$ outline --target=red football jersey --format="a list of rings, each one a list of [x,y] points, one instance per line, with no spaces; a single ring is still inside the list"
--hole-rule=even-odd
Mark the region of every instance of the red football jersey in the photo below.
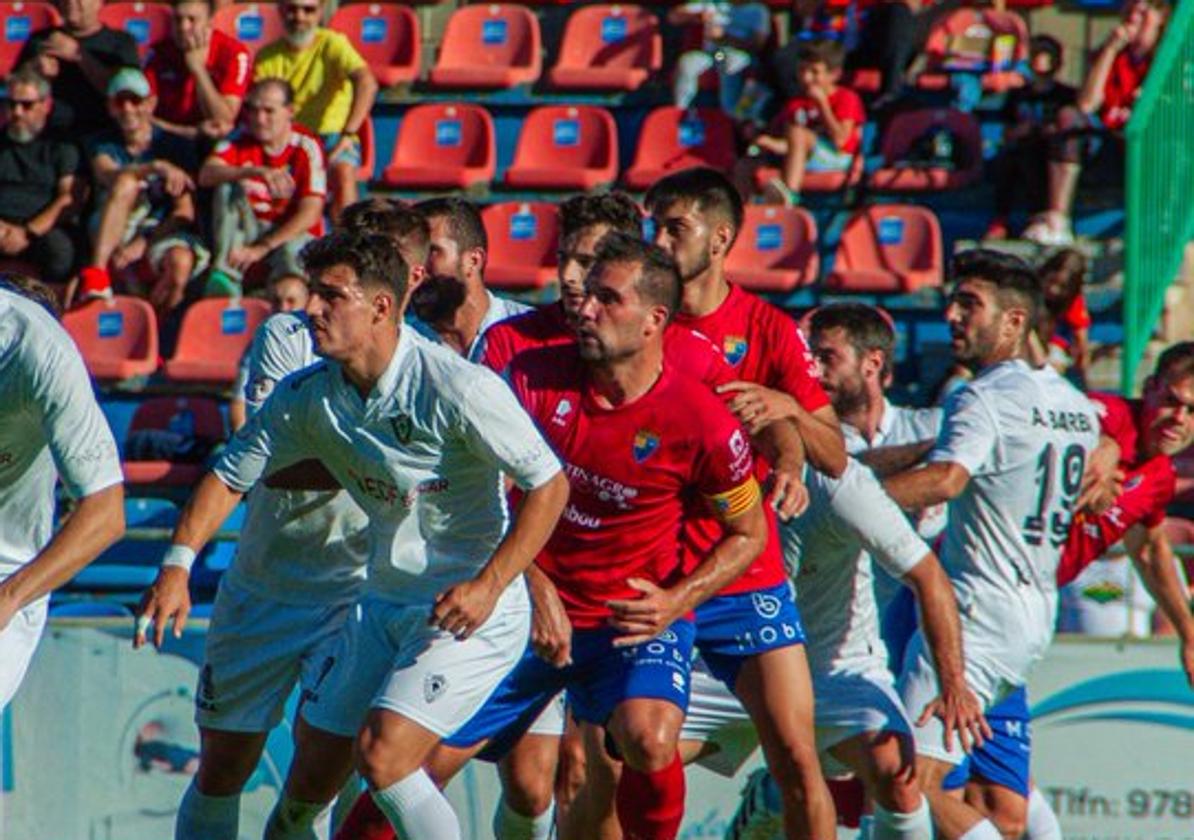
[[[1128,122],[1135,102],[1138,97],[1151,64],[1152,55],[1145,56],[1138,61],[1132,57],[1130,50],[1125,49],[1118,53],[1114,60],[1103,89],[1103,102],[1098,113],[1105,128],[1115,130],[1122,129]]]
[[[212,155],[229,165],[245,167],[267,167],[289,171],[295,182],[295,190],[290,198],[272,198],[263,179],[249,179],[245,187],[247,196],[255,214],[261,221],[271,225],[287,215],[301,198],[308,196],[326,196],[326,173],[323,147],[317,136],[295,123],[287,143],[278,155],[269,155],[262,145],[246,132],[240,132],[218,144]],[[321,236],[323,224],[321,218],[309,231],[315,236]]]
[[[866,121],[865,109],[862,101],[857,93],[848,87],[838,86],[828,97],[828,104],[835,117],[842,121],[852,121],[854,125],[840,151],[852,154],[857,152],[861,143],[862,128]],[[785,127],[794,122],[807,127],[819,134],[823,132],[823,120],[818,102],[807,96],[796,96],[785,103],[776,119],[777,126]]]
[[[153,45],[145,67],[145,72],[158,96],[155,116],[172,123],[193,126],[205,119],[197,99],[195,78],[186,67],[184,55],[170,36]],[[225,96],[244,97],[250,82],[252,62],[248,49],[234,38],[213,28],[210,35],[206,68],[219,93]]]
[[[677,314],[675,322],[709,338],[722,352],[726,360],[734,369],[736,378],[791,394],[806,411],[815,411],[830,403],[817,378],[815,362],[794,320],[775,307],[736,286],[731,286],[729,295],[715,311],[699,318]],[[767,546],[745,574],[718,594],[726,595],[754,591],[779,585],[786,580],[775,516],[768,510],[770,535]],[[686,542],[691,551],[685,565],[691,569],[701,562],[721,537],[721,526],[713,519],[690,519],[686,532]],[[766,466],[759,460],[757,473],[763,479]]]
[[[759,500],[749,442],[737,421],[706,386],[665,362],[661,376],[649,392],[632,403],[612,409],[600,407],[586,386],[586,370],[576,350],[547,347],[520,353],[509,369],[510,386],[561,457],[572,490],[559,524],[536,562],[554,582],[575,628],[604,627],[610,614],[607,602],[614,599],[636,599],[642,595],[627,585],[627,578],[640,577],[666,586],[682,574],[681,532],[685,513],[695,495],[726,519],[743,513]]]
[[[1126,467],[1135,466],[1138,457],[1139,435],[1138,421],[1139,401],[1125,399],[1116,395],[1102,392],[1090,392],[1086,395],[1094,404],[1099,416],[1101,433],[1113,439],[1120,447],[1120,464]]]
[[[576,335],[559,303],[553,303],[509,318],[494,325],[485,333],[485,346],[480,363],[503,375],[516,355],[524,351],[547,346],[565,346],[575,342]]]

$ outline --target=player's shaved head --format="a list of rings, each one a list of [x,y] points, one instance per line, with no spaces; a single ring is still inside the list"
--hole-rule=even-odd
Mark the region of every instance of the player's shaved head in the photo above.
[[[562,240],[586,228],[603,225],[614,231],[633,236],[641,236],[641,214],[633,199],[624,193],[615,191],[603,194],[593,194],[574,196],[559,206],[560,236]]]
[[[742,198],[732,182],[720,171],[706,167],[696,167],[679,171],[663,177],[650,188],[645,197],[647,211],[654,215],[679,203],[690,204],[706,216],[711,224],[728,223],[732,229],[731,245],[743,225],[744,211]]]
[[[977,248],[960,253],[953,258],[950,267],[950,278],[956,283],[966,280],[980,280],[995,286],[997,299],[1001,309],[1022,308],[1026,314],[1026,327],[1036,323],[1043,301],[1040,282],[1036,272],[1029,263],[1017,256],[990,249]]]
[[[410,266],[423,265],[427,260],[430,238],[430,231],[426,215],[400,202],[378,197],[374,197],[351,204],[342,211],[338,227],[343,231],[364,234],[374,234],[388,237],[399,250],[404,261]]]
[[[649,306],[662,306],[667,310],[669,321],[680,306],[681,286],[680,275],[675,263],[662,249],[637,237],[617,232],[611,232],[602,239],[597,249],[594,264],[594,271],[604,264],[615,263],[636,265],[639,269],[635,289],[641,300]]]
[[[405,300],[409,278],[409,267],[388,237],[379,234],[338,231],[311,242],[302,249],[301,258],[305,270],[317,287],[317,279],[321,273],[335,266],[346,266],[352,269],[361,287],[381,288],[394,294],[396,311]]]

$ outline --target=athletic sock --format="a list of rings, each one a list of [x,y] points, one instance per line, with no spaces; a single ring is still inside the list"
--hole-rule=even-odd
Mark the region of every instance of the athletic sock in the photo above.
[[[651,773],[640,772],[625,764],[616,791],[616,812],[626,840],[675,840],[683,818],[685,798],[685,780],[683,764],[677,752],[672,763],[661,770]]]
[[[371,796],[401,837],[417,840],[432,838],[436,840],[461,840],[461,830],[456,816],[447,800],[424,770],[420,769],[383,790],[374,791]]]
[[[959,838],[959,840],[1003,840],[1003,836],[991,821],[984,819],[974,825]]]
[[[396,834],[389,820],[369,794],[365,793],[358,797],[351,810],[335,834],[333,840],[396,840]]]
[[[553,833],[555,818],[555,804],[554,799],[544,812],[534,817],[529,817],[514,811],[503,797],[494,815],[493,829],[496,840],[550,840]]]
[[[270,815],[264,831],[264,840],[319,840],[314,826],[323,811],[330,806],[326,803],[303,802],[292,799],[284,793]]]
[[[930,811],[927,801],[922,797],[919,805],[913,812],[896,812],[888,811],[876,804],[874,807],[872,836],[873,840],[933,840],[933,830]]]
[[[238,840],[239,832],[240,793],[227,796],[208,796],[198,791],[193,778],[178,808],[174,836],[175,840]]]
[[[1055,813],[1046,799],[1037,787],[1033,787],[1028,800],[1028,809],[1024,839],[1029,840],[1062,840],[1063,836],[1061,827]]]

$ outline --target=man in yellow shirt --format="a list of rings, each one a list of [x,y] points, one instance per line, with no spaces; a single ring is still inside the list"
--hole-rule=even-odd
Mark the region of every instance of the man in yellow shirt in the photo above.
[[[356,171],[361,161],[361,148],[357,135],[376,98],[378,84],[365,62],[345,35],[319,25],[324,13],[324,0],[282,0],[280,6],[286,31],[285,36],[263,48],[256,57],[255,79],[280,78],[289,82],[294,93],[295,119],[299,124],[320,135],[326,151],[330,184],[330,211],[334,221],[341,209],[357,200]]]

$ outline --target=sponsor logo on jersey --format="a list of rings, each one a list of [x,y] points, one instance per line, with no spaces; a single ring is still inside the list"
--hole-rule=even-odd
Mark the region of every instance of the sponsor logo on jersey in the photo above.
[[[749,347],[747,340],[741,336],[728,335],[723,339],[723,350],[724,356],[729,363],[735,366],[739,364],[745,356]]]
[[[631,510],[633,501],[637,499],[639,493],[638,489],[623,484],[613,479],[590,472],[580,466],[570,463],[565,463],[564,468],[574,492],[595,496],[599,501],[612,504],[620,510]]]
[[[424,693],[425,701],[429,704],[435,701],[444,694],[448,685],[448,680],[443,675],[435,674],[427,674],[424,679]]]
[[[1129,479],[1123,486],[1123,491],[1126,492],[1131,491],[1140,486],[1143,480],[1143,476],[1138,474]]]
[[[389,418],[393,430],[396,437],[401,444],[407,444],[410,442],[413,430],[413,421],[409,415],[399,413]]]
[[[554,424],[562,426],[566,425],[566,419],[573,409],[573,406],[570,400],[566,398],[561,398],[556,406],[552,420]]]
[[[594,530],[600,529],[602,524],[602,519],[594,515],[582,512],[570,503],[566,505],[562,514],[562,519],[569,523],[579,527]]]
[[[660,641],[667,643],[674,644],[678,643],[678,638],[672,629],[666,629],[658,634],[656,638]]]
[[[653,432],[646,430],[639,430],[634,437],[632,452],[634,459],[637,463],[642,463],[657,451],[660,443],[659,436]]]
[[[782,605],[781,600],[775,596],[759,592],[753,592],[751,596],[752,605],[758,615],[765,619],[771,619],[776,617],[780,612]]]
[[[677,672],[672,672],[672,680],[673,688],[678,692],[683,693],[685,690],[686,680],[684,674]]]

